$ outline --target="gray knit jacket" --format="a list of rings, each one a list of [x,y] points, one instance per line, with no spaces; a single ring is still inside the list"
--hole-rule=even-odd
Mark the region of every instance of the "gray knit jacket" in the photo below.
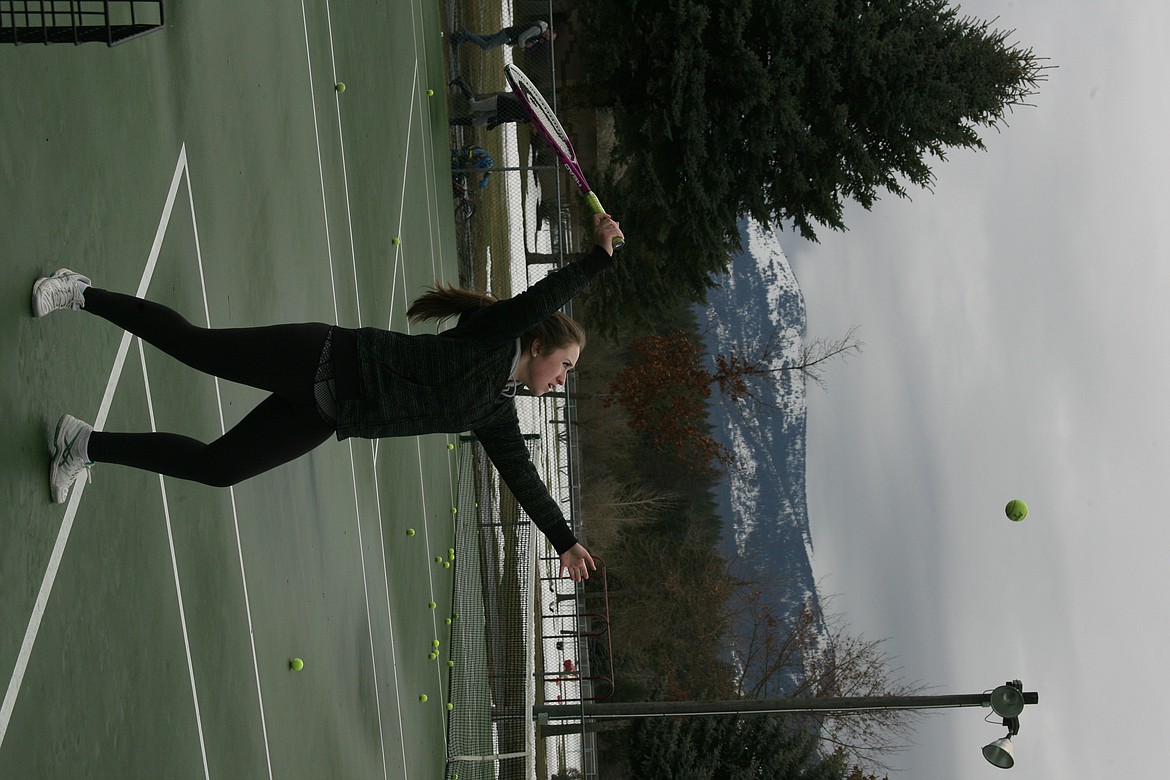
[[[585,288],[591,279],[614,262],[604,250],[597,248],[582,261],[568,264],[514,297],[462,316],[455,327],[437,334],[411,335],[373,328],[351,329],[335,328],[332,348],[338,400],[338,440],[353,437],[375,438],[472,431],[522,507],[561,554],[578,542],[532,463],[520,429],[513,398],[502,394],[509,381],[518,338],[527,330],[554,313]]]

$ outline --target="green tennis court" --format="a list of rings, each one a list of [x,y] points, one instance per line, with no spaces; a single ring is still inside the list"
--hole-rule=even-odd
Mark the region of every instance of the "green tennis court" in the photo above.
[[[48,502],[46,438],[49,426],[66,411],[112,430],[171,430],[208,440],[241,419],[261,394],[199,375],[85,313],[59,312],[39,322],[30,317],[28,293],[34,278],[64,265],[87,274],[101,287],[144,295],[173,307],[196,323],[224,327],[308,320],[405,329],[405,303],[434,279],[457,280],[439,4],[417,0],[381,4],[203,2],[167,4],[166,28],[122,45],[0,45],[0,192],[5,302],[0,339],[7,368],[0,446],[0,498],[5,508],[0,541],[0,688],[0,777],[443,777],[447,674],[445,610],[451,599],[451,573],[433,560],[451,547],[456,455],[444,437],[328,443],[309,456],[226,491],[111,466],[99,467],[64,507]],[[288,669],[293,656],[305,659],[302,672]],[[428,658],[435,638],[441,641],[439,660]]]

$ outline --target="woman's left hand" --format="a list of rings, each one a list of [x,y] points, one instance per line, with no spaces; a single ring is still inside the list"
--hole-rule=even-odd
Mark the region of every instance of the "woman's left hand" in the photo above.
[[[625,238],[620,228],[620,224],[608,214],[595,214],[593,218],[594,226],[594,239],[596,244],[604,249],[609,255],[613,256],[613,242],[615,238]]]
[[[560,556],[560,576],[567,574],[575,582],[580,582],[589,578],[589,569],[596,570],[596,566],[590,554],[581,544],[579,542]]]

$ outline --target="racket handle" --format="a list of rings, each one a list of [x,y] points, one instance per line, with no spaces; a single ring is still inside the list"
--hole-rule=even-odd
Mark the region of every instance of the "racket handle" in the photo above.
[[[605,211],[595,193],[591,191],[585,194],[586,203],[594,214],[604,214]]]
[[[595,193],[591,191],[584,196],[589,207],[594,214],[604,214],[606,213]],[[624,239],[619,237],[615,237],[612,242],[612,246],[616,250],[624,246]]]

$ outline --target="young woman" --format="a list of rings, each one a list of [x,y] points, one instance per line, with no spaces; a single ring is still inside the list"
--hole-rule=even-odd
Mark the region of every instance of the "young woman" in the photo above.
[[[52,501],[64,502],[75,479],[94,462],[119,464],[215,486],[230,486],[302,456],[332,436],[373,438],[473,431],[513,494],[560,554],[561,570],[578,582],[595,566],[588,551],[577,541],[530,460],[512,399],[521,384],[538,396],[565,383],[566,374],[576,366],[585,341],[583,330],[559,310],[612,262],[613,240],[622,235],[619,224],[606,215],[597,215],[594,230],[596,249],[582,261],[567,265],[511,299],[499,300],[473,292],[438,286],[414,301],[406,315],[413,322],[459,317],[457,326],[437,334],[411,335],[373,328],[351,329],[317,323],[226,329],[201,329],[160,304],[93,287],[87,277],[64,268],[34,284],[32,298],[37,318],[61,308],[80,309],[108,320],[191,367],[212,375],[267,391],[271,394],[225,435],[208,444],[173,433],[120,433],[100,431],[66,413],[56,425],[51,454],[50,483]]]

